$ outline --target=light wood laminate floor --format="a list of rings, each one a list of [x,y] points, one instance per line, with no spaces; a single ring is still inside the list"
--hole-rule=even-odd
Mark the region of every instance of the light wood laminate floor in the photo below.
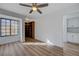
[[[69,43],[65,43],[63,47],[63,55],[68,56],[79,56],[79,44],[68,42]]]
[[[42,41],[35,39],[27,37],[25,38],[25,42],[41,42],[44,43]]]
[[[13,43],[2,45],[0,47],[0,56],[62,56],[63,54],[63,49],[59,47],[55,46],[50,45],[52,46],[44,45],[37,45],[29,44],[25,44],[18,42],[14,43]]]
[[[18,42],[14,43],[11,43],[3,45],[0,46],[0,56],[79,56],[79,45],[77,44],[65,43],[63,47],[63,49],[59,47],[50,45],[46,45],[45,43],[36,43],[36,45],[34,41],[34,43],[23,43]]]

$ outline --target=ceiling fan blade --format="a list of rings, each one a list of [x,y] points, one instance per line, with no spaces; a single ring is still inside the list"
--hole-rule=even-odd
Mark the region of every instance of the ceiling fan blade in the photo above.
[[[32,10],[31,9],[29,13],[32,13],[34,11]]]
[[[40,8],[45,7],[49,5],[46,3],[45,4],[41,4],[37,6]]]
[[[20,3],[19,5],[28,7],[32,7],[32,6]]]
[[[37,10],[41,15],[42,13],[38,8]]]

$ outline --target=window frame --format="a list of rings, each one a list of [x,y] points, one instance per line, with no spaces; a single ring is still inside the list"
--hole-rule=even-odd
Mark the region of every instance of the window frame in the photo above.
[[[19,20],[17,20],[6,18],[0,18],[0,37],[10,36],[17,36],[18,34],[18,26]],[[16,28],[17,31],[17,35],[16,33],[13,35],[11,33],[11,21],[15,21],[17,22],[17,30]],[[5,35],[1,35],[1,20],[4,19],[5,21]],[[6,35],[6,27],[7,29],[6,25],[6,23],[7,25],[6,20],[9,20],[10,22],[10,35]]]

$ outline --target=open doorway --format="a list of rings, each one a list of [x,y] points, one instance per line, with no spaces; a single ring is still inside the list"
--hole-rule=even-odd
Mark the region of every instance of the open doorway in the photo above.
[[[29,22],[25,22],[25,42],[43,42],[37,39],[35,39],[35,22],[33,21]]]
[[[25,22],[25,39],[26,37],[25,41],[30,41],[35,40],[35,22],[33,21],[29,22]]]

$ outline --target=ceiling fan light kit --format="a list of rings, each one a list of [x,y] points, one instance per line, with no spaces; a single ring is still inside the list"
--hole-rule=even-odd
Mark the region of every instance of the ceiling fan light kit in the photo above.
[[[34,11],[37,11],[37,8],[36,7],[32,7],[33,12]]]
[[[38,5],[37,3],[32,3],[32,6],[30,5],[20,3],[19,5],[27,7],[31,7],[32,8],[29,13],[33,13],[31,12],[36,11],[40,13],[41,15],[42,13],[38,8],[48,7],[47,6],[49,5],[46,3]]]

